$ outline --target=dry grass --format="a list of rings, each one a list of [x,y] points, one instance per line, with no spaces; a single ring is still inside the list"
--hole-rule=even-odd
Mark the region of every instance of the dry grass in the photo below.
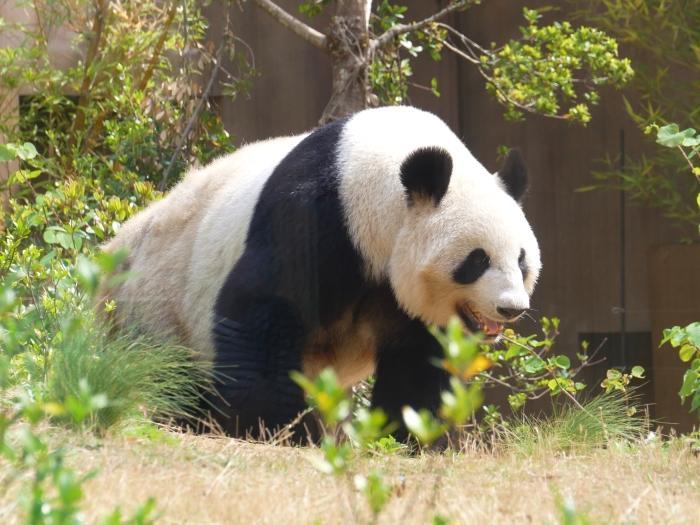
[[[379,523],[429,523],[436,512],[459,523],[558,523],[554,492],[570,498],[596,523],[700,523],[700,459],[679,444],[664,447],[657,443],[625,450],[603,449],[583,454],[565,455],[475,452],[456,455],[390,456],[365,457],[357,460],[357,470],[367,473],[378,468],[395,484],[395,496],[380,517]],[[338,523],[369,522],[369,516],[359,496],[350,487],[350,479],[335,479],[317,471],[310,461],[319,451],[248,443],[224,438],[169,434],[159,440],[116,437],[102,440],[51,430],[57,441],[69,439],[69,464],[83,472],[98,468],[99,474],[86,485],[85,509],[88,524],[120,504],[125,511],[134,508],[150,496],[156,497],[161,523],[216,524],[257,523]],[[0,495],[0,523],[19,523],[15,493]]]

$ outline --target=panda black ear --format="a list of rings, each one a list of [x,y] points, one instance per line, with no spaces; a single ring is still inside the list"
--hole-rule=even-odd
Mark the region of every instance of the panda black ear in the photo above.
[[[453,167],[452,157],[445,149],[435,146],[417,149],[413,152],[403,161],[400,171],[401,181],[407,192],[409,204],[413,204],[422,200],[431,200],[436,207],[447,191]]]
[[[519,150],[515,149],[510,149],[503,165],[497,174],[503,183],[507,192],[517,201],[520,202],[527,189],[528,183],[527,172],[523,158]]]

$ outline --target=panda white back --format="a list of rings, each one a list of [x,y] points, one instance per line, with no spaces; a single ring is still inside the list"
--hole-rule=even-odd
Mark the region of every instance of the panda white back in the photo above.
[[[249,221],[262,186],[280,161],[305,135],[276,138],[247,145],[233,153],[219,158],[203,168],[192,170],[163,199],[152,204],[125,223],[115,237],[102,248],[107,251],[127,249],[129,256],[125,267],[132,275],[127,281],[109,290],[101,290],[102,299],[114,298],[118,306],[115,318],[118,325],[130,329],[135,328],[189,345],[204,359],[213,359],[211,338],[212,308],[222,281],[241,253]]]
[[[189,330],[188,343],[209,360],[213,357],[213,346],[210,329],[213,325],[213,305],[227,275],[243,252],[249,225],[262,189],[276,166],[307,134],[294,136],[272,139],[251,144],[220,160],[219,170],[207,172],[205,177],[224,177],[225,181],[205,204],[206,210],[197,228],[193,243],[191,260],[185,280],[185,289],[183,299],[183,319]]]

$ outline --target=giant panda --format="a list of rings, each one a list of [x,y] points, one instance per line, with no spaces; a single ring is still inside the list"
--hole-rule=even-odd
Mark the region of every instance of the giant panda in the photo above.
[[[218,395],[212,400],[219,423],[230,435],[259,435],[263,426],[272,429],[288,424],[306,407],[302,391],[290,378],[290,370],[300,370],[311,377],[331,365],[345,387],[375,373],[372,404],[383,409],[398,426],[397,437],[406,437],[400,414],[403,406],[436,410],[449,376],[433,363],[443,352],[428,326],[444,326],[456,314],[466,330],[496,337],[504,324],[525,313],[541,267],[538,243],[519,203],[526,189],[526,173],[520,154],[510,153],[498,174],[487,172],[443,121],[431,113],[409,107],[385,107],[365,110],[307,133],[253,143],[190,173],[162,199],[127,221],[105,250],[128,249],[125,267],[134,277],[102,293],[116,300],[116,324],[176,339],[213,364]]]

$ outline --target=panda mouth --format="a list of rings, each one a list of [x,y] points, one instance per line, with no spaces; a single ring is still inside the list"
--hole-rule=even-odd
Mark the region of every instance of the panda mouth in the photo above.
[[[475,311],[465,302],[458,305],[457,310],[459,317],[468,329],[473,333],[480,332],[487,336],[487,338],[497,338],[501,333],[504,325],[479,314]]]

